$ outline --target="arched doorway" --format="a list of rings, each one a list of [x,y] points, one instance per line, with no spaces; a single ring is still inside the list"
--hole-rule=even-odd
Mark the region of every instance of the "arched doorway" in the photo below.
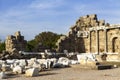
[[[113,53],[117,53],[120,52],[120,39],[118,37],[114,37],[112,40],[112,51]]]

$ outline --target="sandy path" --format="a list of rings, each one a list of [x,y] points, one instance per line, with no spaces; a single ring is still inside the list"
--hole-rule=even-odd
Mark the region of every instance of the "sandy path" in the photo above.
[[[23,75],[19,75],[12,78],[8,78],[7,80],[120,80],[120,68],[105,70],[97,70],[83,69],[79,68],[79,65],[76,65],[77,67],[66,68],[56,69],[50,71],[46,71],[40,72],[40,76],[34,77],[26,77]]]

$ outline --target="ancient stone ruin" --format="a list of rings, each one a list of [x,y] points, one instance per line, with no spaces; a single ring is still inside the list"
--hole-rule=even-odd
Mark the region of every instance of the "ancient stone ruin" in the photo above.
[[[12,52],[14,48],[15,49],[19,51],[25,51],[26,46],[27,42],[28,41],[24,40],[24,36],[21,35],[20,31],[17,32],[16,31],[14,35],[11,35],[7,36],[5,43],[6,45],[6,51],[8,52]]]
[[[56,44],[57,44],[58,48],[57,47],[57,51],[63,52],[64,50],[68,50],[68,52],[72,52],[87,53],[94,53],[98,54],[105,53],[111,54],[112,53],[116,54],[120,53],[120,25],[110,25],[109,23],[105,23],[105,20],[98,20],[97,15],[95,14],[91,14],[93,15],[88,15],[81,17],[76,21],[75,25],[71,27],[69,33],[68,31],[68,35],[64,36],[61,37]]]
[[[11,35],[7,36],[5,43],[6,48],[5,52],[4,50],[3,52],[0,56],[0,59],[15,59],[22,58],[22,54],[20,54],[20,51],[25,51],[27,43],[27,42],[28,41],[24,40],[24,36],[21,36],[21,35],[20,31],[19,31],[14,34],[16,35]]]

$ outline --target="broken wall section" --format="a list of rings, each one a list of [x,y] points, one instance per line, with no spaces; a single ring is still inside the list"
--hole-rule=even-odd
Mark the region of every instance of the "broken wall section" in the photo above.
[[[92,15],[88,15],[80,17],[72,27],[70,27],[70,29],[67,35],[66,36],[65,35],[63,40],[63,35],[60,39],[59,39],[56,45],[58,46],[57,51],[59,52],[63,52],[64,50],[68,50],[68,52],[79,52],[81,53],[90,52],[90,47],[89,49],[90,43],[90,37],[94,35],[90,35],[89,32],[90,34],[90,30],[88,29],[99,26],[104,26],[106,25],[105,20],[98,20],[97,15],[95,14],[90,14]],[[95,42],[95,39],[93,39],[93,42]]]
[[[6,47],[6,51],[11,53],[13,50],[14,49],[16,49],[18,51],[25,51],[27,43],[27,42],[28,41],[24,40],[24,36],[21,35],[20,31],[17,32],[16,31],[14,35],[11,35],[7,36],[5,43]]]

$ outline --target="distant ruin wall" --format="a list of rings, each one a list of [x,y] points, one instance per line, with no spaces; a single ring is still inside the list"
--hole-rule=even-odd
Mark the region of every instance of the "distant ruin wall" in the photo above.
[[[62,52],[65,50],[68,50],[68,52],[77,52],[84,53],[82,52],[93,53],[98,53],[96,54],[103,53],[120,53],[120,25],[110,25],[107,23],[105,23],[105,20],[99,20],[97,19],[97,15],[95,14],[91,15],[88,15],[81,17],[77,20],[75,25],[71,27],[69,32],[68,35],[64,36],[64,38],[61,37],[56,44],[57,44],[58,48],[57,47],[57,51]]]
[[[21,36],[21,34],[19,30],[18,32],[17,32],[13,35],[11,35],[7,36],[5,43],[6,45],[6,51],[11,52],[12,52],[12,51],[14,48],[19,51],[25,51],[26,46],[27,42],[28,41],[24,40],[24,36]]]

